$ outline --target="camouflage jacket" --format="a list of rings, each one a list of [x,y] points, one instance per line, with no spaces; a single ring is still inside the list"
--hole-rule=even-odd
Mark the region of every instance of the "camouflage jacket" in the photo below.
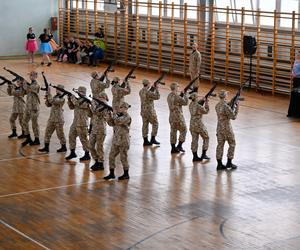
[[[183,111],[182,110],[182,106],[186,106],[188,103],[188,98],[185,94],[182,98],[179,94],[171,92],[168,96],[167,99],[168,104],[170,113],[169,116],[169,121],[170,123],[180,121],[184,121]]]
[[[90,107],[88,103],[83,101],[85,100],[82,98],[77,99],[73,94],[68,100],[68,105],[71,110],[75,110],[74,111],[73,125],[87,127],[88,125],[88,117],[91,117],[92,115]]]
[[[13,97],[14,103],[13,101],[12,113],[24,113],[25,106],[25,102],[23,98],[25,94],[25,89],[24,91],[23,87],[16,87],[12,85],[8,85],[7,92],[9,96],[13,96],[14,98]]]
[[[39,111],[39,107],[40,103],[39,94],[40,87],[37,81],[32,81],[30,84],[26,82],[23,85],[24,90],[25,90],[27,95],[26,104],[26,110],[31,111]]]
[[[140,90],[139,94],[141,102],[141,116],[146,116],[154,114],[156,114],[154,107],[154,100],[156,100],[160,99],[160,94],[158,90],[156,88],[154,91],[150,91],[148,87],[145,87]]]
[[[65,104],[65,99],[60,97],[60,95],[58,95],[52,96],[49,92],[46,97],[46,106],[51,107],[50,116],[48,121],[50,122],[59,123],[64,123],[64,117],[63,112],[64,112],[63,108],[64,102]]]
[[[217,129],[217,133],[232,133],[232,127],[230,121],[231,119],[234,120],[236,119],[238,113],[238,109],[237,108],[234,112],[231,108],[224,100],[220,100],[218,104],[216,105],[215,109],[217,114],[218,120]]]

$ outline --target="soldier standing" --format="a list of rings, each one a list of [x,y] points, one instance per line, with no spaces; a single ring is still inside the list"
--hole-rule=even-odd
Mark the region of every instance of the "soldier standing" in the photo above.
[[[198,46],[197,43],[193,43],[192,47],[192,51],[190,55],[189,62],[189,70],[191,78],[191,81],[200,75],[201,59],[201,54],[198,50]],[[194,83],[192,92],[198,92],[199,83],[199,79],[197,79]]]
[[[131,89],[128,81],[126,84],[125,82],[126,86],[124,87],[122,87],[120,83],[120,79],[119,77],[115,77],[113,80],[113,85],[111,89],[113,98],[112,102],[112,106],[115,112],[116,110],[117,112],[119,106],[121,102],[124,102],[124,97],[125,95],[129,95],[131,93]]]
[[[31,71],[29,74],[31,82],[32,83],[24,82],[23,83],[23,87],[27,95],[25,111],[23,121],[23,126],[24,132],[26,139],[22,144],[22,146],[26,146],[27,144],[34,145],[38,145],[40,144],[39,137],[39,127],[38,123],[39,109],[40,104],[39,93],[40,87],[36,79],[38,75],[36,71]],[[36,140],[32,141],[31,139],[29,129],[29,122],[31,119],[33,132]]]
[[[47,107],[51,107],[50,116],[48,120],[47,126],[46,128],[44,142],[45,144],[43,148],[39,149],[40,152],[44,152],[48,153],[49,151],[49,147],[50,139],[52,135],[55,130],[58,138],[61,144],[61,148],[58,149],[57,152],[66,152],[67,150],[66,145],[66,141],[64,133],[64,127],[63,129],[64,124],[63,107],[65,100],[62,96],[63,93],[56,89],[56,95],[52,96],[49,88],[49,90],[46,94],[45,99],[46,99],[45,103]],[[64,89],[64,85],[58,85],[57,87]]]
[[[78,157],[75,152],[76,144],[76,139],[78,135],[82,144],[82,145],[85,152],[84,156],[80,158],[80,161],[90,160],[89,149],[88,138],[87,140],[88,134],[87,126],[88,121],[88,117],[91,117],[91,111],[88,103],[82,98],[77,98],[72,94],[68,99],[68,105],[70,109],[74,110],[74,117],[73,122],[70,128],[69,135],[69,141],[70,155],[65,158],[67,160]],[[81,95],[86,96],[86,88],[82,86],[78,87],[78,91]]]
[[[232,159],[234,158],[234,152],[236,143],[235,138],[230,121],[230,119],[235,120],[237,116],[239,108],[239,105],[236,106],[238,107],[234,110],[227,104],[226,99],[228,92],[222,89],[219,94],[220,101],[215,107],[217,114],[218,119],[217,130],[217,139],[218,143],[216,151],[216,156],[218,164],[217,166],[217,170],[223,170],[228,168],[235,169],[238,167],[232,163]],[[229,145],[228,154],[227,153],[228,161],[225,167],[222,163],[222,159],[223,155],[224,145],[227,140]]]
[[[90,168],[94,171],[100,170],[104,170],[104,151],[103,146],[106,135],[106,124],[105,115],[107,114],[107,110],[104,109],[98,105],[96,101],[93,100],[92,103],[91,107],[92,115],[92,128],[91,133],[89,139],[89,144],[90,150],[92,157],[95,161],[95,163]],[[105,92],[103,92],[98,95],[98,99],[101,101],[106,103],[108,101],[108,97]]]
[[[107,78],[102,81],[101,81],[100,77],[101,78],[97,72],[93,72],[91,73],[92,79],[90,85],[93,97],[95,98],[99,98],[99,94],[102,92],[104,92],[106,88],[109,88],[110,84],[110,82],[108,78]]]
[[[154,138],[157,136],[158,126],[158,122],[156,112],[154,108],[154,100],[159,100],[160,98],[160,94],[157,87],[151,87],[150,89],[150,82],[146,79],[143,80],[143,85],[144,87],[140,90],[139,94],[141,102],[141,114],[143,122],[142,133],[142,134],[144,141],[143,145],[148,146],[154,144],[159,145],[160,143]],[[149,123],[152,124],[152,128],[151,139],[149,143],[148,137]]]
[[[9,135],[8,138],[13,138],[18,136],[19,139],[25,138],[24,130],[22,120],[23,122],[23,117],[25,106],[25,102],[23,98],[25,94],[25,90],[23,88],[23,81],[19,79],[16,84],[17,85],[12,84],[8,84],[7,91],[8,95],[14,97],[13,102],[12,112],[9,120],[12,131],[12,134]],[[17,118],[19,119],[19,123],[22,129],[22,133],[19,137],[17,134],[16,127],[16,122]]]
[[[103,178],[106,180],[114,179],[115,177],[114,171],[115,167],[115,160],[118,154],[120,154],[120,159],[124,170],[124,174],[118,178],[120,180],[129,179],[129,175],[128,172],[129,168],[128,161],[128,152],[130,144],[130,140],[129,131],[131,122],[131,118],[127,111],[130,106],[127,102],[122,102],[119,106],[118,113],[111,114],[108,118],[108,124],[114,128],[114,132],[113,136],[112,145],[109,156],[109,163],[110,171],[109,175],[108,175]]]
[[[182,145],[185,141],[187,130],[185,120],[183,115],[182,106],[186,106],[188,103],[188,98],[186,94],[184,93],[179,94],[178,90],[179,86],[178,83],[172,83],[170,87],[172,92],[169,94],[167,98],[169,109],[170,114],[169,115],[169,121],[171,130],[170,133],[170,141],[172,149],[171,148],[171,153],[174,153],[185,152],[183,148],[182,149]],[[177,141],[177,131],[181,132],[180,133],[179,140],[177,147],[175,145]]]
[[[201,161],[205,159],[209,160],[210,159],[206,154],[209,144],[209,138],[206,126],[203,124],[202,120],[202,116],[203,114],[207,114],[209,111],[208,99],[204,100],[204,107],[203,105],[199,103],[200,99],[198,95],[198,93],[193,93],[189,96],[192,101],[189,106],[190,114],[191,114],[190,125],[190,130],[192,137],[191,149],[193,154],[193,161]],[[199,135],[201,136],[203,140],[202,153],[201,157],[199,158],[197,153],[198,149],[198,145]]]

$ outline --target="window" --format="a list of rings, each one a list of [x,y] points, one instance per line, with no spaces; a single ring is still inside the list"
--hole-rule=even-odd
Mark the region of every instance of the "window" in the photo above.
[[[229,0],[215,0],[216,6],[218,8],[224,8],[226,9],[228,5],[230,9],[231,7],[231,1]],[[222,22],[226,22],[226,10],[218,10],[217,17],[217,21]],[[230,14],[228,14],[232,16],[230,16],[230,21],[233,21],[233,19],[232,15]]]
[[[83,4],[82,0],[78,0],[78,4],[78,8],[81,9],[83,8]],[[72,3],[72,8],[76,9],[76,7],[77,1],[75,0],[73,0]]]
[[[294,10],[297,14],[299,6],[299,1],[297,0],[281,0],[281,12],[288,13],[292,13]],[[285,27],[292,28],[292,14],[282,14],[280,20],[280,25],[281,27]],[[295,23],[295,28],[299,27],[298,26],[298,21],[296,18]]]
[[[274,12],[274,11],[276,8],[276,1],[274,0],[262,0],[264,1],[260,1],[260,5],[259,7],[261,11]],[[274,26],[274,14],[272,13],[265,13],[261,15],[261,17],[260,21],[261,25]]]
[[[146,1],[138,1],[138,11],[139,15],[147,15],[148,13],[148,5]],[[136,3],[136,1],[134,0],[132,2],[132,7],[133,5],[132,10],[133,14],[136,14],[137,13],[136,8],[137,8]]]
[[[184,3],[187,3],[187,18],[190,19],[197,19],[197,12],[198,0],[184,0]]]
[[[254,19],[253,12],[249,11],[250,10],[255,10],[256,8],[256,0],[238,0],[240,1],[235,1],[236,5],[235,8],[238,9],[242,9],[244,6],[245,10],[245,19],[244,19],[246,24],[254,24]],[[241,23],[241,15],[237,15],[237,22]],[[275,0],[274,1],[275,3]]]
[[[180,18],[180,0],[168,0],[167,3],[168,4],[167,7],[167,16],[170,17],[172,16],[172,2],[174,2],[174,18]]]
[[[152,15],[155,16],[159,16],[159,4],[160,0],[152,0]],[[163,8],[162,10],[162,16],[163,14]]]

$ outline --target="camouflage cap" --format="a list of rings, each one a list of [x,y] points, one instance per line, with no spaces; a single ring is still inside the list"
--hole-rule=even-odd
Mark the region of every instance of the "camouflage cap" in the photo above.
[[[179,84],[177,82],[173,82],[172,84],[171,82],[170,88],[171,90],[175,90],[177,86],[178,88]]]
[[[86,88],[84,86],[80,86],[78,89],[78,91],[83,93],[86,94]]]
[[[92,78],[95,78],[98,74],[99,73],[95,71],[91,73]]]
[[[106,93],[105,92],[101,92],[99,95],[99,98],[102,98],[108,101],[108,97]]]
[[[114,83],[115,82],[117,82],[121,79],[120,78],[116,76],[116,77],[113,78]]]
[[[149,80],[145,79],[142,81],[143,86],[144,85],[145,86],[150,84]]]
[[[119,107],[122,108],[127,108],[127,109],[131,107],[131,105],[130,105],[126,102],[122,102]]]
[[[29,74],[30,76],[34,76],[37,77],[38,75],[39,74],[35,71],[31,71]]]
[[[64,89],[64,85],[58,84],[57,87],[63,89]]]
[[[189,96],[189,100],[190,99],[193,101],[199,96],[198,93],[194,92]]]
[[[227,96],[228,92],[229,91],[223,90],[222,89],[219,93],[219,97],[222,99],[223,99]]]

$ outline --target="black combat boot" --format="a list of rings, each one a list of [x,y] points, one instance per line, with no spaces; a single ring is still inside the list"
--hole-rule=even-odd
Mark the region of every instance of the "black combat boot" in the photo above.
[[[21,146],[23,147],[27,145],[28,144],[32,143],[32,141],[30,135],[31,134],[27,135],[26,136],[26,140],[23,142],[22,142]]]
[[[155,136],[152,136],[151,139],[150,143],[152,144],[159,145],[160,145],[160,142],[156,141]]]
[[[176,148],[175,144],[171,144],[172,149],[171,150],[171,154],[175,153],[179,153],[180,151]]]
[[[18,136],[18,139],[22,139],[26,138],[26,134],[25,136],[24,131],[22,131],[22,134]]]
[[[90,160],[90,156],[89,151],[85,151],[85,152],[84,156],[80,158],[80,161]]]
[[[217,167],[217,171],[220,170],[226,170],[227,169],[225,165],[222,164],[222,160],[217,160],[218,164]]]
[[[12,129],[12,134],[9,135],[8,138],[12,138],[17,137],[16,129]]]
[[[122,176],[118,177],[118,180],[125,180],[130,178],[128,172],[128,170],[124,170],[124,174]]]
[[[210,160],[210,158],[206,155],[206,151],[208,150],[202,150],[202,154],[200,158],[202,159],[200,160]]]
[[[106,180],[115,179],[114,169],[110,169],[110,171],[109,175],[105,176],[106,177],[102,178]]]
[[[185,152],[185,151],[182,147],[183,142],[180,142],[179,140],[179,142],[176,148],[178,149],[176,150],[179,150],[181,152]]]
[[[229,157],[226,165],[226,168],[237,169],[237,166],[232,163],[232,159],[229,159]]]
[[[44,148],[38,149],[38,151],[42,152],[49,153],[49,143],[45,143],[45,144]]]
[[[198,161],[202,161],[202,159],[198,157],[197,152],[193,152],[193,162]]]
[[[67,160],[69,160],[73,158],[76,158],[77,156],[75,152],[75,149],[70,149],[70,155],[65,158]]]
[[[30,143],[30,146],[39,145],[40,145],[40,141],[38,137],[35,137],[35,140]]]
[[[65,144],[61,144],[61,148],[57,149],[58,154],[60,152],[66,152],[67,150],[67,148]]]
[[[142,138],[144,139],[143,147],[144,146],[151,146],[152,145],[151,141],[150,143],[147,137]]]
[[[91,166],[91,170],[94,171],[104,170],[103,162],[100,162],[96,159],[94,164]]]

